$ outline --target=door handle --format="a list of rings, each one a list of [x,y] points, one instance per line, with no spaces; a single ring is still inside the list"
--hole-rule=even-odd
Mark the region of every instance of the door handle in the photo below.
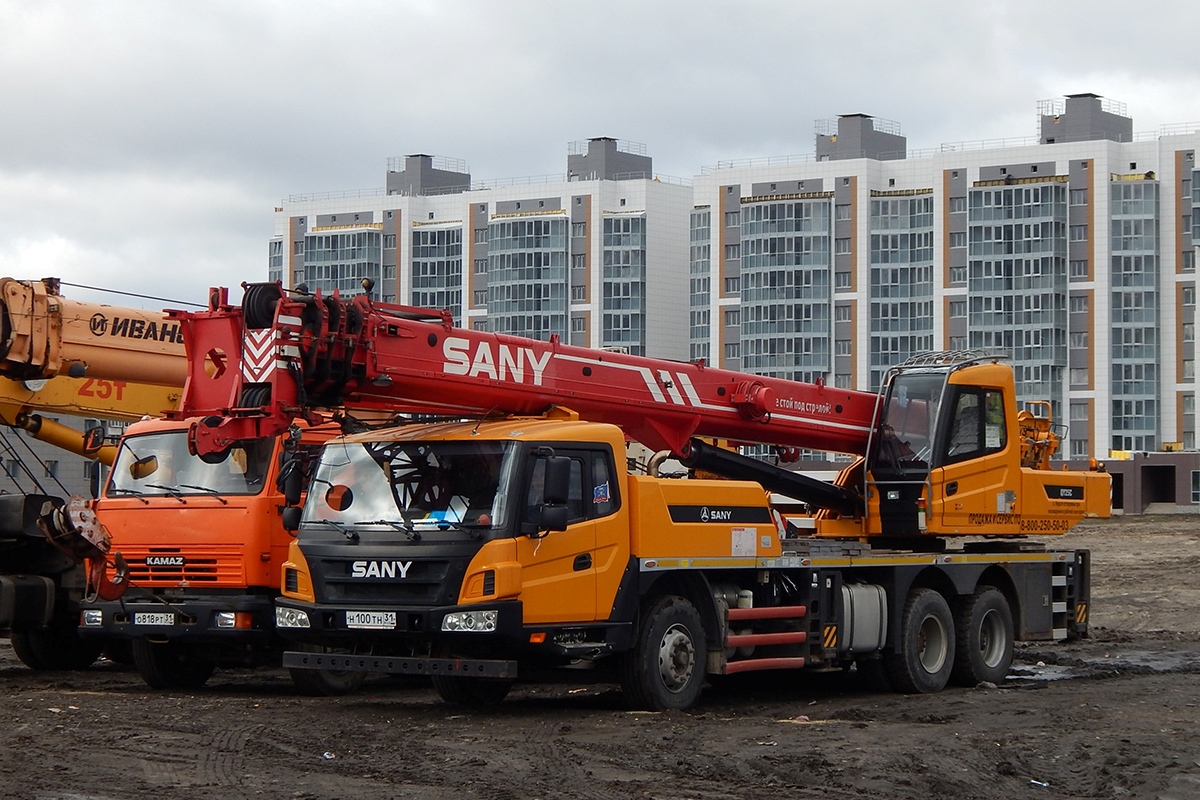
[[[955,494],[958,489],[958,485],[957,481],[952,481],[945,484],[945,492],[946,496],[951,496]]]
[[[592,557],[590,553],[585,553],[575,557],[573,564],[574,571],[583,571],[591,568],[592,564]]]

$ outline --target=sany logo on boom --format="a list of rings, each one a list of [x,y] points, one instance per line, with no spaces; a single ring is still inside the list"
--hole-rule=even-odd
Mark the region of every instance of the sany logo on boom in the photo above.
[[[461,337],[449,337],[444,340],[443,353],[445,360],[443,367],[445,374],[475,377],[481,376],[496,380],[524,383],[528,374],[533,385],[541,386],[545,369],[551,357],[551,352],[546,352],[539,356],[532,348],[499,344],[495,353],[490,341],[480,341],[472,353],[472,341]]]

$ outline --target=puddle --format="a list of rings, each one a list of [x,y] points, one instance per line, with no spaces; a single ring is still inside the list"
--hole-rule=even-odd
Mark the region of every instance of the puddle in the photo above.
[[[1043,682],[1096,677],[1124,673],[1151,674],[1180,672],[1185,673],[1200,673],[1200,650],[1190,648],[1183,650],[1111,650],[1104,654],[1077,656],[1068,664],[1047,663],[1036,659],[1036,654],[1026,654],[1024,660],[1015,661],[1008,677],[1008,682]]]

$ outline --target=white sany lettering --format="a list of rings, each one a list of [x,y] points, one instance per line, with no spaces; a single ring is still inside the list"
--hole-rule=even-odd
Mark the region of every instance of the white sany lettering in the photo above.
[[[364,561],[352,561],[351,568],[351,578],[406,578],[407,573],[413,562],[389,561]]]
[[[507,345],[500,345],[499,354],[499,380],[509,380],[509,374],[512,380],[519,383],[524,381],[524,353],[523,349],[516,349],[515,356]]]
[[[474,358],[469,374],[470,377],[477,377],[483,375],[493,380],[498,379],[495,362],[490,346],[487,342],[480,342],[475,354]]]
[[[467,339],[459,337],[449,337],[444,340],[443,347],[443,354],[446,360],[443,366],[444,373],[454,375],[467,375],[470,367],[470,358],[467,351],[470,343]]]
[[[533,385],[538,386],[542,386],[542,380],[545,369],[551,357],[552,353],[549,351],[544,352],[539,360],[536,353],[530,348],[525,349],[528,361],[533,371]]]
[[[552,352],[548,351],[539,355],[534,349],[526,347],[514,348],[504,344],[498,345],[498,352],[493,352],[490,341],[480,341],[472,354],[470,340],[460,337],[448,337],[443,342],[444,374],[474,377],[482,376],[490,379],[524,383],[527,373],[531,373],[532,385],[541,386]]]

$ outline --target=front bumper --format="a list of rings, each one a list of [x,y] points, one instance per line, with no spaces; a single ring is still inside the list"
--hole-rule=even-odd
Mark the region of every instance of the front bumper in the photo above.
[[[83,637],[102,637],[112,639],[145,638],[203,644],[268,645],[274,637],[274,609],[271,597],[250,595],[232,595],[215,597],[141,598],[81,603],[79,634]]]

